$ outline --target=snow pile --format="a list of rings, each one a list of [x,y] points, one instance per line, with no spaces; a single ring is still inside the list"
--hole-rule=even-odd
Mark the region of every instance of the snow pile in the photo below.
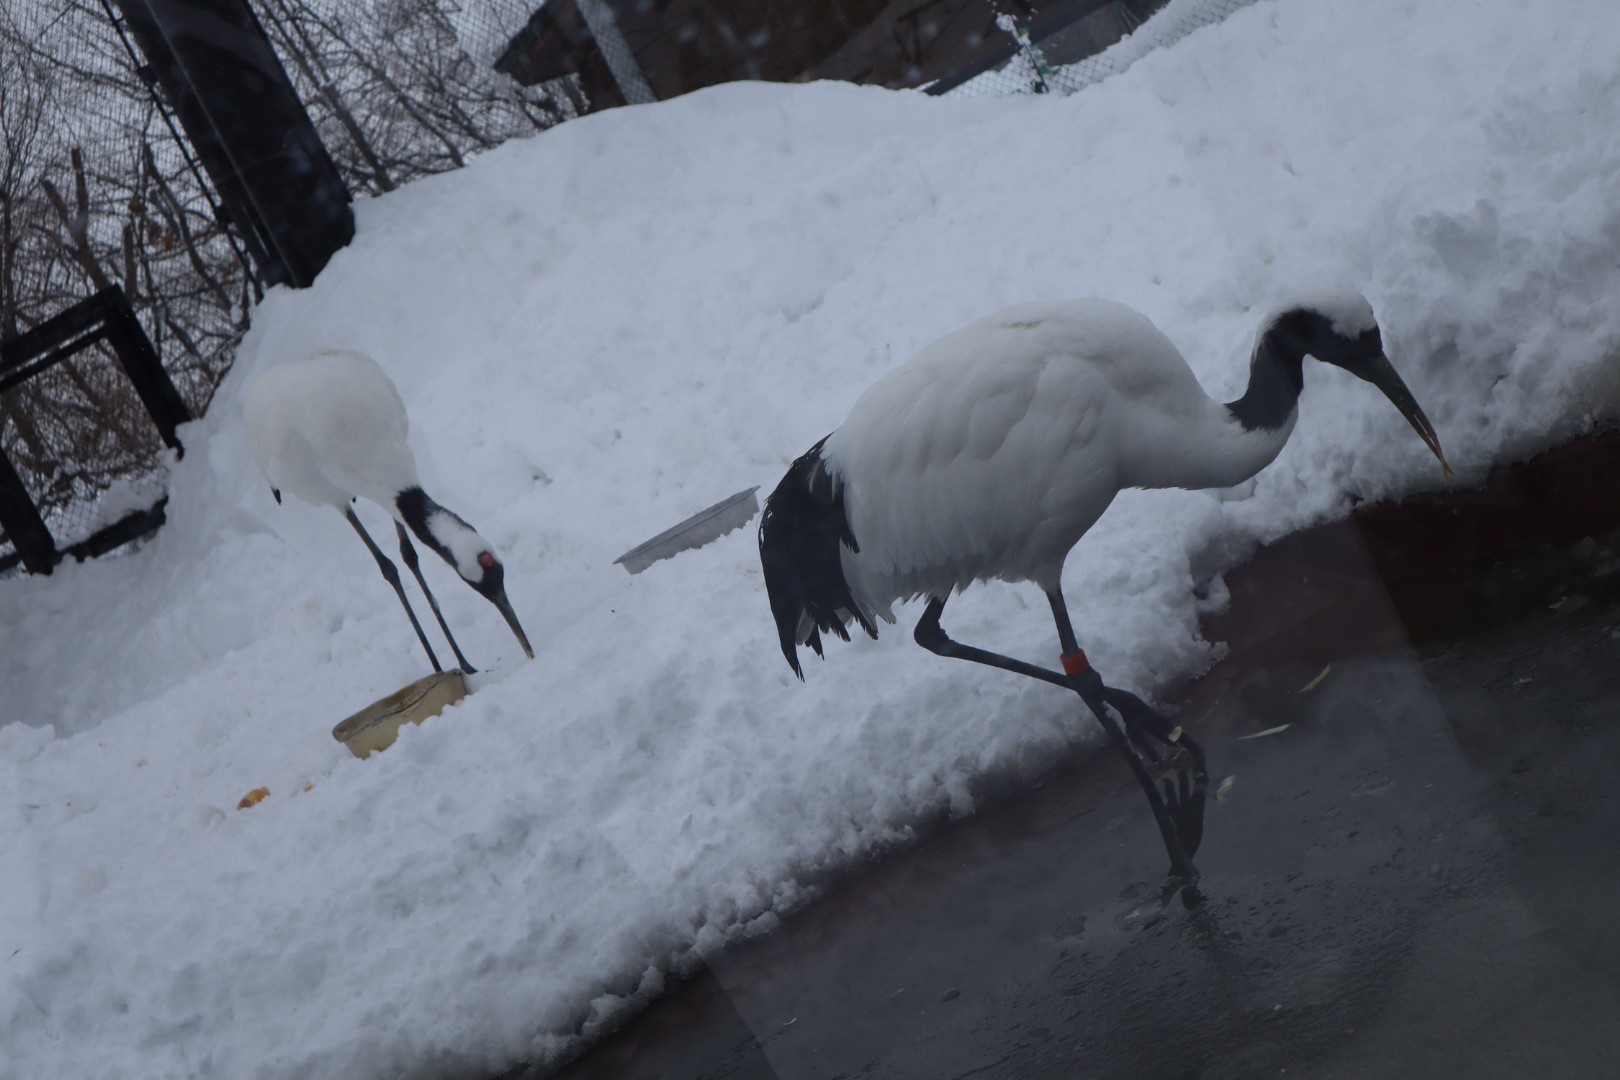
[[[941,813],[967,813],[987,786],[1037,774],[1094,738],[1063,693],[924,654],[902,628],[832,652],[798,685],[778,653],[749,528],[630,577],[612,559],[687,515],[754,483],[768,491],[792,458],[834,427],[869,381],[939,335],[1011,302],[1099,293],[1138,306],[1179,343],[1213,395],[1235,398],[1260,314],[1291,294],[1336,285],[1362,289],[1378,308],[1390,355],[1434,421],[1461,481],[1616,414],[1620,387],[1620,29],[1605,0],[1282,2],[1260,2],[1070,99],[946,100],[839,85],[734,85],[580,120],[360,207],[360,235],[308,292],[272,295],[209,417],[187,428],[164,531],[139,553],[0,587],[0,876],[0,1077],[421,1077],[554,1057],[660,989],[667,972],[802,903],[827,873],[849,868]],[[265,365],[321,347],[363,348],[390,369],[408,405],[426,489],[495,542],[538,659],[527,664],[495,612],[438,563],[426,568],[478,675],[468,700],[362,762],[326,734],[346,714],[422,674],[413,636],[364,550],[330,510],[274,503],[249,458],[237,408],[243,385]],[[1273,467],[1237,491],[1126,493],[1074,554],[1065,583],[1085,646],[1111,683],[1146,691],[1209,663],[1212,645],[1197,639],[1194,586],[1253,545],[1371,498],[1440,485],[1435,462],[1388,402],[1341,372],[1311,368],[1296,437]],[[1044,603],[1031,587],[971,589],[946,612],[953,635],[1049,663],[1055,648]],[[1144,875],[1160,870],[1156,840],[1142,837]],[[260,785],[273,794],[248,811],[236,801]]]

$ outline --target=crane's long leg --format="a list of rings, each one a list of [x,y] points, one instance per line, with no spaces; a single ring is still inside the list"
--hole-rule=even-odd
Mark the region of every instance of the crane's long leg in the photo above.
[[[945,633],[939,622],[944,602],[935,598],[919,622],[915,635],[918,643],[939,655],[968,660],[1031,677],[1070,690],[1077,690],[1070,676],[1005,656],[957,642]],[[1131,737],[1156,764],[1161,759],[1147,739],[1151,737],[1171,748],[1179,747],[1187,751],[1194,760],[1200,773],[1204,771],[1203,749],[1188,735],[1174,735],[1175,726],[1135,695],[1121,689],[1101,686],[1103,700],[1121,714]],[[1069,644],[1065,646],[1065,653],[1071,655],[1078,653],[1071,626],[1067,631]],[[1067,620],[1066,608],[1059,607],[1063,612],[1065,624]],[[1060,642],[1065,633],[1060,622]],[[1094,675],[1086,678],[1101,681]],[[1062,604],[1061,593],[1056,603]]]
[[[437,602],[421,572],[417,553],[404,526],[396,520],[396,528],[400,544],[400,552],[406,564],[413,574],[428,601],[440,627],[451,647],[461,669],[466,674],[474,674],[478,671],[464,657],[450,630]]]
[[[383,553],[369,535],[351,508],[345,508],[345,517],[359,535],[375,559],[383,576],[393,587],[402,604],[435,672],[443,671],[416,616],[407,599],[396,567]]]
[[[1183,737],[1174,743],[1187,746],[1194,759],[1194,773],[1190,781],[1184,772],[1176,784],[1166,781],[1162,796],[1127,733],[1139,724],[1151,735],[1170,745],[1171,725],[1132,694],[1104,686],[1099,675],[1087,665],[1071,674],[1060,674],[1013,658],[958,643],[949,637],[940,624],[945,599],[932,596],[914,634],[917,643],[939,655],[972,661],[1044,681],[1076,692],[1093,712],[1134,773],[1150,803],[1176,877],[1185,886],[1187,903],[1196,902],[1196,871],[1189,857],[1201,838],[1206,778],[1201,749]],[[1084,663],[1060,592],[1049,594],[1065,658],[1079,657]],[[1107,711],[1110,704],[1121,713],[1118,725]]]
[[[1103,695],[1107,702],[1119,712],[1134,740],[1156,763],[1160,758],[1146,739],[1150,736],[1171,749],[1180,748],[1186,751],[1196,764],[1196,773],[1207,782],[1204,753],[1201,746],[1184,732],[1177,734],[1175,725],[1136,696],[1126,691],[1104,686]],[[1086,670],[1092,670],[1078,646],[1062,592],[1058,589],[1048,594],[1063,651],[1062,657],[1066,668],[1073,661]]]
[[[947,635],[939,623],[945,600],[932,596],[928,605],[914,632],[914,637],[918,644],[938,655],[967,660],[1034,678],[1067,689],[1073,689],[1071,682],[1065,675],[1006,656],[956,642]]]
[[[1164,798],[1160,798],[1140,760],[1122,738],[1113,739],[1130,763],[1152,806],[1174,868],[1178,867],[1178,854],[1192,875],[1181,874],[1190,883],[1196,878],[1190,860],[1201,842],[1207,789],[1207,770],[1202,747],[1184,732],[1177,737],[1170,722],[1131,693],[1102,686],[1101,679],[1080,651],[1060,586],[1047,593],[1063,651],[1062,660],[1076,690],[1102,721],[1103,715],[1094,699],[1087,697],[1088,686],[1100,687],[1102,699],[1115,708],[1127,733],[1143,732],[1170,747],[1181,746],[1192,759],[1191,775],[1180,769],[1176,785],[1166,779]],[[1146,742],[1138,736],[1135,740],[1146,748]],[[1114,735],[1111,725],[1104,721],[1104,726]]]

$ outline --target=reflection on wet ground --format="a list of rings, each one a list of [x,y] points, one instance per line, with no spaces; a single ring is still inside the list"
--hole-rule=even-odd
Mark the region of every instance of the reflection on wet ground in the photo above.
[[[1109,751],[838,886],[771,936],[728,952],[559,1075],[568,1080],[742,1078],[1181,1078],[1554,1077],[1578,1080],[1620,1077],[1620,614],[1620,549],[1613,538],[1519,547],[1437,571],[1468,620],[1449,619],[1442,639],[1395,645],[1415,624],[1397,589],[1373,592],[1353,631],[1303,602],[1280,633],[1234,634],[1234,656],[1182,695],[1178,718],[1206,742],[1214,778],[1234,777],[1228,795],[1211,806],[1199,863],[1208,902],[1195,912],[1153,903],[1162,853],[1146,803]],[[1351,596],[1377,576],[1338,567],[1333,588]]]

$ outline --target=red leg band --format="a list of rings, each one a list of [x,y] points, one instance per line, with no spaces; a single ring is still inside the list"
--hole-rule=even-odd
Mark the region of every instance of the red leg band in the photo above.
[[[1073,653],[1064,654],[1060,657],[1063,669],[1066,674],[1072,675],[1080,673],[1090,669],[1088,660],[1083,650],[1077,650]]]

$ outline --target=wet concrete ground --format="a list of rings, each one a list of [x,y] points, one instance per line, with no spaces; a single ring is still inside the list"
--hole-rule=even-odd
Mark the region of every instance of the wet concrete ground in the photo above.
[[[1145,800],[1110,750],[852,877],[769,937],[729,951],[556,1076],[572,1080],[1114,1078],[1179,1080],[1259,1077],[1620,1078],[1620,546],[1613,538],[1501,549],[1428,567],[1419,594],[1435,596],[1434,572],[1446,576],[1444,632],[1416,646],[1402,639],[1419,623],[1399,587],[1381,588],[1368,551],[1339,560],[1325,589],[1299,579],[1295,562],[1258,595],[1287,595],[1294,623],[1270,621],[1266,633],[1234,631],[1235,655],[1181,694],[1178,719],[1206,742],[1213,778],[1235,777],[1227,798],[1211,804],[1199,863],[1207,903],[1193,911],[1154,902],[1165,860]],[[1347,595],[1360,605],[1356,618],[1335,618]]]

